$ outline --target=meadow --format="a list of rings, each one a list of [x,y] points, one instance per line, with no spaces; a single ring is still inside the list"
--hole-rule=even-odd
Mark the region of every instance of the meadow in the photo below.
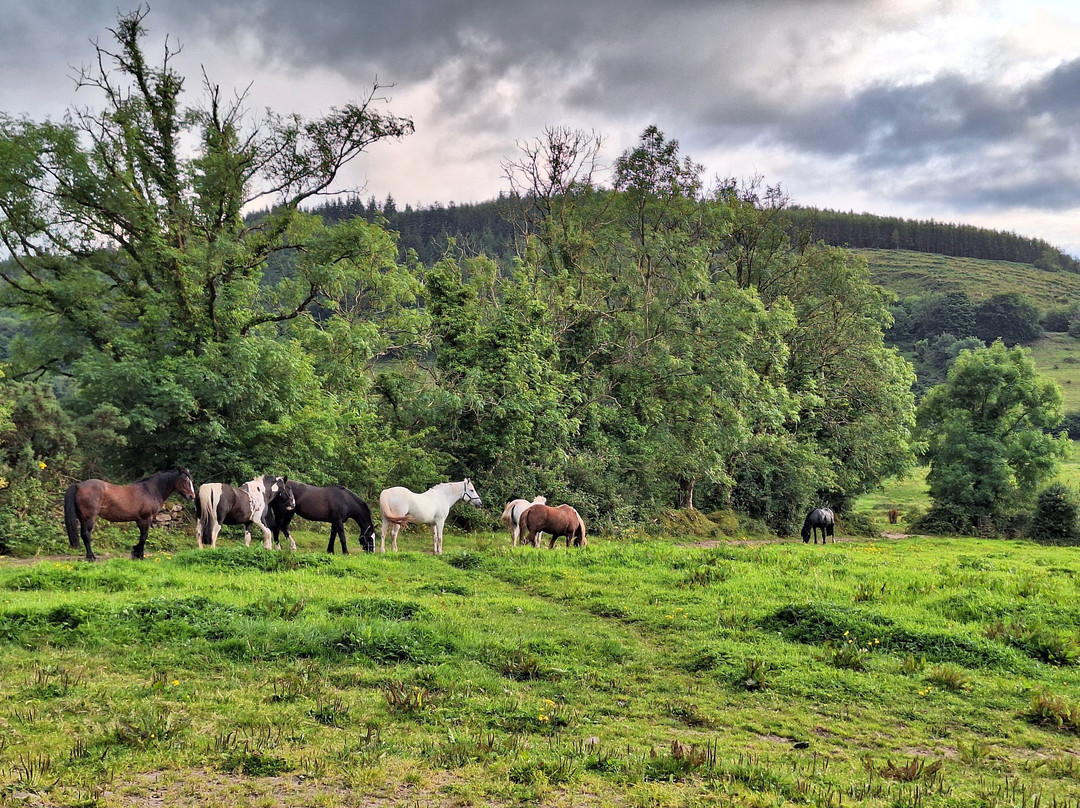
[[[1013,541],[914,537],[805,546],[799,540],[703,542],[647,537],[595,537],[584,550],[511,548],[503,534],[447,535],[445,556],[431,555],[429,533],[413,527],[398,554],[327,556],[321,531],[300,533],[300,553],[229,546],[201,552],[184,548],[184,536],[153,530],[146,562],[116,558],[93,564],[62,558],[0,560],[0,800],[33,805],[369,805],[1080,806],[1080,575],[1078,551]]]

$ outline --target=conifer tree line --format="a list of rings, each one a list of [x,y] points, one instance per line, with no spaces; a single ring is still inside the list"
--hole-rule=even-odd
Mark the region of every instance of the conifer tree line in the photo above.
[[[423,259],[380,219],[307,209],[371,143],[408,137],[414,124],[383,109],[377,85],[367,97],[312,120],[270,112],[256,121],[239,98],[206,81],[192,103],[168,49],[156,66],[145,59],[145,10],[123,16],[82,82],[102,107],[81,106],[62,124],[0,116],[0,302],[14,317],[0,397],[0,536],[30,543],[51,529],[47,504],[67,480],[94,475],[125,481],[177,464],[189,467],[197,481],[239,482],[270,471],[316,484],[343,483],[370,500],[390,484],[416,489],[471,476],[488,503],[537,494],[572,504],[599,529],[646,524],[663,509],[732,510],[788,534],[811,504],[844,510],[852,498],[911,468],[916,446],[912,366],[882,336],[892,321],[885,292],[871,283],[864,259],[794,229],[785,193],[756,179],[710,181],[677,142],[652,125],[615,162],[610,182],[597,180],[604,139],[595,134],[552,126],[505,160],[507,232],[460,244],[448,239],[438,255]],[[475,526],[491,526],[499,513],[464,512]]]
[[[798,239],[803,232],[812,240],[839,247],[914,251],[958,257],[1026,263],[1048,271],[1080,272],[1080,261],[1043,240],[969,225],[822,209],[791,205],[786,212],[790,238]],[[400,208],[391,194],[381,202],[370,196],[366,199],[353,195],[317,206],[313,210],[332,222],[359,215],[369,221],[384,220],[389,228],[399,233],[401,248],[414,250],[423,262],[438,260],[450,239],[492,255],[508,257],[514,255],[514,234],[512,214],[517,202],[510,196],[501,192],[497,199],[475,203],[435,203],[417,208],[407,204]]]

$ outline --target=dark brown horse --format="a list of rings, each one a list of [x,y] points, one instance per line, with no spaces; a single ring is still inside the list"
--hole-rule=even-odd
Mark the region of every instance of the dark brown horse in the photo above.
[[[294,507],[290,509],[284,497],[277,497],[270,502],[271,526],[275,545],[278,541],[279,532],[283,532],[295,547],[288,526],[295,515],[311,521],[330,522],[331,528],[327,552],[334,553],[335,538],[339,536],[342,554],[348,554],[344,525],[351,517],[360,529],[360,542],[364,552],[373,552],[375,531],[369,505],[351,490],[339,485],[321,487],[290,480],[285,485],[294,496]]]
[[[587,544],[585,524],[576,510],[571,506],[564,504],[557,507],[551,507],[544,504],[534,504],[525,510],[520,519],[520,529],[525,541],[535,547],[539,546],[538,534],[545,532],[551,535],[549,549],[553,549],[556,539],[565,535],[568,548],[572,545],[584,548]]]
[[[139,543],[132,548],[131,555],[132,559],[142,559],[149,528],[166,498],[175,492],[191,501],[195,496],[194,483],[187,468],[159,472],[129,485],[115,485],[99,479],[90,479],[71,485],[65,493],[64,502],[65,525],[71,547],[78,549],[80,537],[85,548],[86,560],[93,561],[96,557],[91,548],[91,535],[98,517],[113,522],[136,522],[140,532]]]

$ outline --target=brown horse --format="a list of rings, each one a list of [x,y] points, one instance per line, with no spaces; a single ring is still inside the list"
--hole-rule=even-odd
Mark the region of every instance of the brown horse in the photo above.
[[[544,504],[534,504],[525,510],[520,519],[520,531],[526,537],[523,542],[531,544],[535,547],[539,546],[538,534],[545,532],[551,535],[549,550],[553,548],[558,537],[565,536],[568,549],[572,545],[584,548],[587,544],[585,524],[576,510],[571,506],[564,504],[557,507],[551,507]]]
[[[161,471],[129,485],[115,485],[99,479],[89,479],[69,486],[64,497],[65,524],[71,548],[78,549],[81,536],[88,562],[97,559],[91,548],[91,535],[98,517],[113,522],[136,522],[140,532],[139,543],[132,548],[131,555],[132,559],[142,559],[149,528],[166,498],[176,492],[191,501],[195,496],[194,483],[187,468]]]

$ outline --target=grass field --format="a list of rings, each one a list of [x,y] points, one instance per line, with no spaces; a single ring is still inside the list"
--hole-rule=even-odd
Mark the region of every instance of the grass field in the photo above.
[[[321,553],[322,535],[304,533],[299,554],[237,548],[157,553],[146,561],[0,560],[0,799],[30,805],[275,805],[946,806],[1080,805],[1080,597],[1077,551],[1018,542],[914,538],[808,546],[796,541],[689,546],[673,541],[594,541],[583,551],[512,549],[503,535],[447,536],[445,557],[431,556],[428,536],[413,528],[399,554],[333,557]]]
[[[965,290],[976,302],[1004,292],[1020,292],[1032,299],[1042,310],[1069,305],[1080,299],[1080,275],[1063,272],[1048,272],[1027,264],[954,257],[921,252],[867,249],[854,251],[867,258],[873,281],[893,291],[900,297]]]

